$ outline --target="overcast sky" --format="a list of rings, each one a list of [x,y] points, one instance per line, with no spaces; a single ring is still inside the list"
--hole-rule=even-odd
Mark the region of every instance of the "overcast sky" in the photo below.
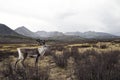
[[[106,32],[118,35],[120,35],[120,0],[0,0],[0,23],[2,23],[8,25],[10,28],[15,29],[18,27],[23,26],[24,26],[35,32],[36,31],[40,30],[51,31],[60,31],[64,32],[77,31],[83,32],[88,31],[93,31]]]

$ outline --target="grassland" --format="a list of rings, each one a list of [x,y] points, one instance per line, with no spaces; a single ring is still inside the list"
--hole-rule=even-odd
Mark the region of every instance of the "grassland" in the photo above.
[[[29,58],[29,56],[25,62],[26,66],[26,69],[23,69],[22,65],[19,63],[17,67],[17,70],[14,70],[14,64],[18,56],[16,49],[16,48],[21,47],[38,47],[38,45],[36,44],[1,44],[0,47],[0,80],[120,80],[120,43],[118,42],[98,42],[94,43],[51,43],[53,44],[47,43],[52,46],[50,48],[51,51],[50,52],[46,52],[44,57],[40,59],[37,67],[34,66],[34,63],[35,59],[33,58]]]

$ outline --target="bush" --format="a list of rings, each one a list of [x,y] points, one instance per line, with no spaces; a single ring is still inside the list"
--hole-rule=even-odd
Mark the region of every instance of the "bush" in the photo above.
[[[64,45],[62,45],[56,44],[58,45],[53,45],[51,46],[51,50],[55,50],[62,51],[64,50]]]
[[[0,51],[0,61],[5,60],[3,59],[7,58],[12,55],[16,57],[17,57],[17,52],[4,51]]]
[[[71,48],[71,58],[72,56],[77,64],[81,59],[82,57],[79,52],[78,47],[75,47],[75,46]]]
[[[105,49],[109,47],[105,44],[100,44],[100,46],[99,46],[101,49]]]
[[[67,50],[63,50],[63,54],[60,55],[53,53],[53,59],[57,66],[61,67],[62,68],[68,67],[67,66],[67,60],[70,56],[70,52]]]
[[[81,61],[78,62],[80,63],[76,63],[76,66],[74,70],[75,70],[75,74],[78,80],[120,80],[120,61],[119,63],[120,57],[120,51],[115,51],[105,52],[100,54],[95,51],[91,50],[92,51],[88,51],[83,54],[80,54],[85,57],[82,57]]]

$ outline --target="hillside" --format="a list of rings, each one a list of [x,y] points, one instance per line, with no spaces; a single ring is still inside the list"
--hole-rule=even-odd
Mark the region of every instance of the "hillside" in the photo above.
[[[23,26],[21,27],[20,27],[16,29],[15,30],[16,33],[29,37],[36,38],[37,36],[35,33],[27,29],[27,28]]]
[[[0,35],[4,36],[8,35],[15,36],[20,36],[20,35],[11,29],[7,26],[3,24],[0,24]]]
[[[17,33],[13,30],[4,24],[0,24],[0,43],[19,43],[23,42],[21,43],[26,42],[33,42],[34,40],[32,38],[26,37]]]

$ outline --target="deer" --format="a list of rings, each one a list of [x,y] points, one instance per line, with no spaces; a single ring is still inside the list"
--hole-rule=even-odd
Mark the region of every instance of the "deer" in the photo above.
[[[18,58],[16,62],[15,63],[15,67],[16,69],[16,65],[17,65],[20,60],[22,65],[25,69],[25,65],[24,62],[28,56],[31,57],[36,57],[35,62],[35,67],[38,63],[39,57],[40,57],[44,56],[45,52],[49,50],[49,45],[47,45],[45,44],[45,40],[35,40],[40,43],[38,44],[42,46],[40,47],[35,48],[29,47],[25,47],[17,48],[18,54]]]

